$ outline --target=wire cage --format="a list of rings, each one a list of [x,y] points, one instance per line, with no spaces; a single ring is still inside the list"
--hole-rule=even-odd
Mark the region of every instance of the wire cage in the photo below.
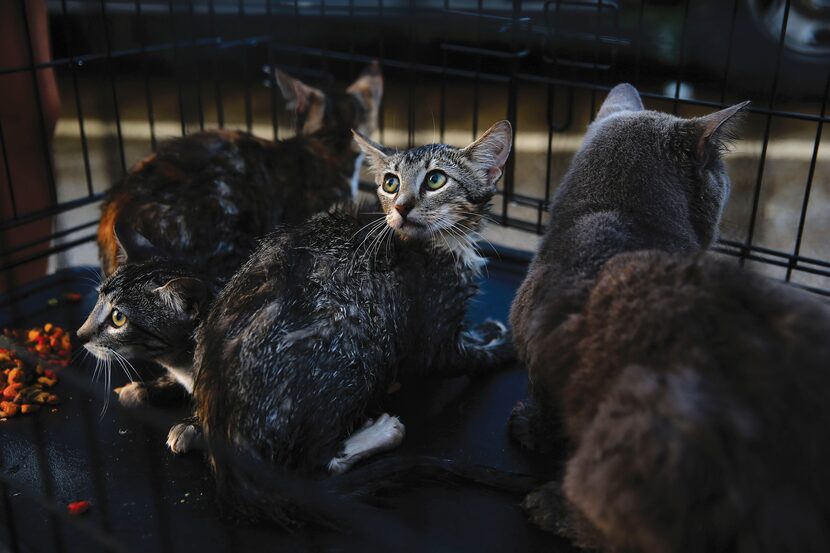
[[[328,1],[236,0],[9,0],[4,16],[20,18],[22,33],[15,39],[23,58],[0,66],[0,90],[12,77],[28,89],[37,109],[26,136],[15,134],[14,108],[0,111],[0,310],[0,322],[8,326],[48,316],[77,324],[80,308],[44,309],[41,299],[74,267],[96,265],[95,232],[103,192],[163,139],[217,127],[244,129],[269,140],[290,136],[295,130],[268,68],[277,67],[310,82],[349,82],[367,62],[378,59],[384,72],[385,92],[377,139],[388,146],[407,147],[435,141],[464,145],[498,118],[512,121],[516,141],[492,210],[495,221],[484,234],[499,255],[526,264],[547,222],[550,197],[606,92],[618,82],[631,82],[641,91],[646,107],[691,118],[748,99],[752,102],[738,142],[726,159],[733,187],[716,250],[749,267],[826,297],[830,292],[830,158],[822,141],[830,82],[830,19],[825,11],[804,0],[546,0],[332,0]],[[11,550],[74,550],[69,535],[106,550],[129,550],[111,523],[111,512],[130,510],[112,496],[96,417],[101,395],[80,376],[66,378],[81,413],[69,423],[81,428],[80,451],[64,452],[89,473],[99,508],[94,519],[69,519],[57,499],[51,466],[58,460],[46,441],[55,433],[33,416],[26,429],[34,446],[32,482],[15,477],[14,466],[3,465],[0,500],[0,539]],[[171,550],[178,532],[193,533],[214,515],[190,516],[183,531],[165,490],[177,470],[158,448],[141,446],[124,454],[144,456],[150,468],[134,478],[148,492],[153,539],[135,550]],[[38,201],[23,201],[32,191],[14,145],[31,141],[46,186]],[[169,415],[117,411],[114,431],[136,418],[149,435],[169,424]],[[34,21],[39,4],[46,10],[51,50],[39,53]],[[45,80],[54,79],[61,100],[56,125],[42,90]],[[240,542],[239,529],[223,525],[223,548]],[[47,265],[52,276],[31,280],[22,269],[39,265],[41,275]],[[35,531],[18,513],[45,523],[46,532]]]

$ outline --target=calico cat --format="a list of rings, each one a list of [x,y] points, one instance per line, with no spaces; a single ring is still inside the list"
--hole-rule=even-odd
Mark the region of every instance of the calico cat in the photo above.
[[[88,350],[105,362],[124,356],[155,361],[171,370],[167,377],[144,383],[135,381],[119,389],[119,403],[130,407],[151,400],[181,395],[178,385],[192,389],[191,363],[184,352],[193,352],[192,333],[183,332],[185,328],[195,329],[213,295],[250,254],[258,239],[280,223],[298,223],[310,215],[351,196],[350,184],[358,154],[351,137],[352,126],[370,132],[375,128],[384,83],[376,62],[342,93],[325,93],[277,71],[277,79],[283,93],[298,116],[299,136],[274,143],[237,131],[209,131],[174,139],[160,146],[156,153],[138,163],[124,180],[107,193],[98,235],[103,269],[106,276],[97,303],[78,334]],[[171,293],[173,287],[180,302],[170,301]],[[177,284],[167,289],[167,277]],[[127,262],[138,265],[127,270]]]
[[[267,517],[283,521],[288,516],[276,498],[263,498],[258,488],[239,475],[238,467],[216,454],[217,449],[241,450],[296,475],[310,476],[342,473],[363,459],[397,446],[405,436],[403,423],[378,409],[388,390],[401,376],[483,374],[510,360],[513,354],[505,326],[492,320],[471,328],[464,321],[468,301],[478,292],[475,278],[482,262],[471,241],[486,214],[511,148],[511,124],[502,120],[464,150],[445,145],[429,145],[394,153],[355,134],[375,175],[384,218],[343,209],[321,214],[296,227],[284,227],[270,234],[220,294],[197,333],[195,400],[223,503],[254,517],[267,507]]]
[[[535,523],[569,538],[582,547],[604,551],[648,553],[830,551],[830,437],[825,430],[830,422],[830,309],[805,293],[745,271],[704,251],[714,240],[730,185],[721,157],[745,102],[703,117],[687,119],[645,110],[636,89],[623,83],[610,92],[553,199],[551,225],[511,310],[517,353],[528,364],[531,400],[518,404],[511,419],[511,433],[525,445],[557,458],[553,450],[562,432],[570,445],[562,477],[527,496],[523,505]]]
[[[352,127],[370,134],[376,126],[383,87],[379,66],[375,62],[344,92],[323,92],[277,71],[277,80],[284,96],[297,114],[299,135],[273,143],[241,131],[211,130],[173,139],[161,144],[156,152],[135,164],[126,177],[108,191],[103,203],[98,233],[99,248],[104,276],[110,276],[119,265],[119,252],[113,232],[116,224],[131,228],[169,256],[188,262],[206,276],[227,278],[238,268],[254,248],[256,240],[280,223],[297,223],[337,202],[350,198],[358,153],[351,139]]]

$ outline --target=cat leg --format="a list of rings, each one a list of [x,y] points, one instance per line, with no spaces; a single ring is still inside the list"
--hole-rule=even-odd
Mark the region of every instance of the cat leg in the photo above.
[[[515,359],[515,351],[513,347],[509,331],[505,325],[497,321],[489,319],[472,328],[461,331],[454,352],[445,362],[439,372],[445,376],[458,376],[463,375],[474,376],[491,372],[497,368]]]
[[[204,447],[204,442],[202,430],[195,417],[190,417],[182,422],[173,426],[169,431],[166,443],[171,452],[175,454],[183,454]]]
[[[171,405],[186,399],[189,395],[186,390],[176,379],[169,375],[165,375],[147,382],[132,382],[120,388],[116,388],[120,404],[126,407],[133,407],[147,403],[154,405]]]
[[[375,421],[369,420],[361,429],[353,433],[344,443],[341,452],[328,463],[328,471],[333,474],[339,474],[346,471],[359,461],[396,447],[403,441],[405,430],[404,426],[397,417],[393,417],[385,413]]]
[[[538,450],[538,446],[533,427],[532,420],[535,414],[535,407],[533,401],[529,399],[517,401],[511,412],[508,424],[508,430],[511,437],[526,449],[533,451]]]
[[[123,406],[128,407],[135,407],[147,403],[148,398],[148,394],[146,386],[143,382],[131,382],[122,387],[115,388],[115,391],[118,396],[119,403]]]
[[[546,531],[554,533],[568,540],[579,548],[589,550],[601,550],[601,537],[587,519],[571,504],[567,500],[562,490],[559,482],[553,481],[547,483],[527,495],[522,503],[522,507],[531,522]]]

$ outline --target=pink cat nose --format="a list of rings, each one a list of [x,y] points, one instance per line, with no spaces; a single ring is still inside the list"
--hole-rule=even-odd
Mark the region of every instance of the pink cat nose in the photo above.
[[[407,216],[412,209],[414,205],[406,203],[408,204],[395,204],[395,208],[399,213],[404,220]]]

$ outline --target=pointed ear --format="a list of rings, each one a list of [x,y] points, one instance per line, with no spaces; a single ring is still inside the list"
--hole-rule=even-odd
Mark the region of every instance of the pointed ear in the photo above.
[[[116,221],[113,227],[113,232],[117,246],[117,257],[120,264],[140,262],[155,257],[166,257],[165,252],[152,244],[146,237],[124,221]]]
[[[373,61],[363,70],[361,74],[346,90],[346,92],[356,96],[366,108],[367,112],[366,123],[360,127],[360,132],[366,135],[370,135],[377,127],[378,116],[383,95],[384,82],[378,61]]]
[[[152,290],[167,306],[176,311],[183,314],[197,315],[203,311],[210,299],[210,286],[204,281],[195,277],[177,277]]]
[[[326,102],[325,94],[320,90],[312,87],[290,76],[279,69],[275,69],[276,80],[288,108],[294,110],[298,117],[301,134],[310,134],[322,128]]]
[[[378,144],[362,135],[359,131],[352,130],[353,137],[359,146],[361,150],[365,153],[372,171],[376,172],[383,164],[388,155],[382,145]]]
[[[612,114],[624,111],[643,111],[644,107],[638,91],[631,85],[627,83],[622,83],[614,87],[609,93],[606,99],[603,103],[597,115],[596,120],[600,120]]]
[[[735,137],[734,131],[741,120],[741,115],[745,107],[749,105],[751,101],[746,101],[702,117],[691,119],[699,135],[696,146],[698,158],[703,159],[711,152],[724,150]]]
[[[512,147],[512,127],[509,121],[505,120],[496,123],[474,142],[462,150],[464,154],[472,163],[476,171],[482,179],[486,181],[488,185],[494,187],[501,176]]]

